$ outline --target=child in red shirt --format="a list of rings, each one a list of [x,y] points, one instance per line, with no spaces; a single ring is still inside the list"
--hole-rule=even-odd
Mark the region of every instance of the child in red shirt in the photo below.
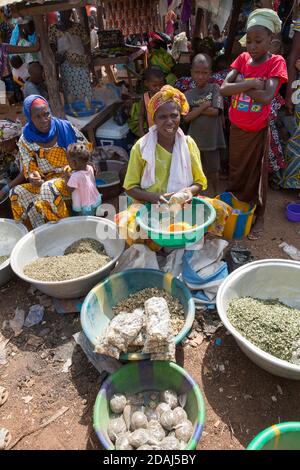
[[[229,116],[231,123],[229,158],[229,186],[228,190],[234,193],[236,197],[242,201],[257,205],[255,226],[250,235],[249,239],[257,239],[263,228],[263,218],[266,202],[268,175],[269,132],[269,120],[271,112],[271,103],[282,84],[288,81],[286,64],[282,56],[269,53],[273,34],[278,34],[281,30],[281,21],[276,13],[269,9],[256,9],[249,16],[247,26],[247,52],[240,55],[233,63],[230,71],[221,88],[221,95],[226,96],[232,96]]]

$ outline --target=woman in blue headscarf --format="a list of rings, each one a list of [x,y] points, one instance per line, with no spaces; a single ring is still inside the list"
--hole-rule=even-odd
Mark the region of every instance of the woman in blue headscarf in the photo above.
[[[66,203],[67,200],[71,199],[71,195],[66,185],[64,177],[64,169],[67,164],[67,148],[69,144],[80,142],[84,143],[90,148],[91,146],[82,134],[67,121],[53,117],[51,114],[48,102],[42,97],[37,95],[31,95],[24,100],[24,113],[28,121],[23,130],[22,135],[18,143],[20,154],[20,165],[27,182],[16,187],[10,192],[10,198],[14,219],[25,222],[29,222],[33,229],[49,221],[55,221],[70,216]]]

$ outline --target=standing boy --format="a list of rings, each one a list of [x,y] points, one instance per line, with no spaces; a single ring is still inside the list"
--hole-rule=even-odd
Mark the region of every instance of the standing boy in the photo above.
[[[186,122],[190,123],[189,130],[189,134],[196,142],[201,152],[201,159],[204,171],[208,181],[209,195],[214,196],[218,194],[218,188],[220,165],[220,150],[226,148],[221,116],[223,109],[223,100],[220,94],[218,85],[209,83],[211,72],[211,60],[207,55],[199,54],[194,57],[192,65],[191,75],[197,87],[186,92],[186,97],[190,107],[190,112],[185,118]]]

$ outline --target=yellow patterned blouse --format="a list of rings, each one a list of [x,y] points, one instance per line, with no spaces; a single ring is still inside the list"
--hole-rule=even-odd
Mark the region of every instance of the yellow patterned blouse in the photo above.
[[[18,143],[21,168],[24,174],[25,178],[28,178],[29,174],[37,170],[45,180],[49,180],[55,177],[61,177],[64,173],[64,167],[68,164],[67,160],[66,149],[60,147],[56,144],[50,148],[42,148],[36,143],[29,143],[22,134]],[[78,142],[86,143],[89,147],[91,145],[84,136],[77,128],[72,126],[74,130]]]

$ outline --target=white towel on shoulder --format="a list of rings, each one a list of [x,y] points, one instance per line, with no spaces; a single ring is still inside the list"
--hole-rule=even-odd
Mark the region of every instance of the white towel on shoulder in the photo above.
[[[193,182],[192,168],[190,151],[188,146],[186,137],[181,129],[178,127],[172,154],[172,158],[168,183],[167,192],[171,193],[179,191],[184,188],[191,186]],[[150,128],[148,133],[140,140],[140,146],[142,157],[146,162],[144,173],[142,177],[141,184],[141,189],[147,189],[152,186],[155,182],[156,147],[158,142],[157,128],[156,124]]]

